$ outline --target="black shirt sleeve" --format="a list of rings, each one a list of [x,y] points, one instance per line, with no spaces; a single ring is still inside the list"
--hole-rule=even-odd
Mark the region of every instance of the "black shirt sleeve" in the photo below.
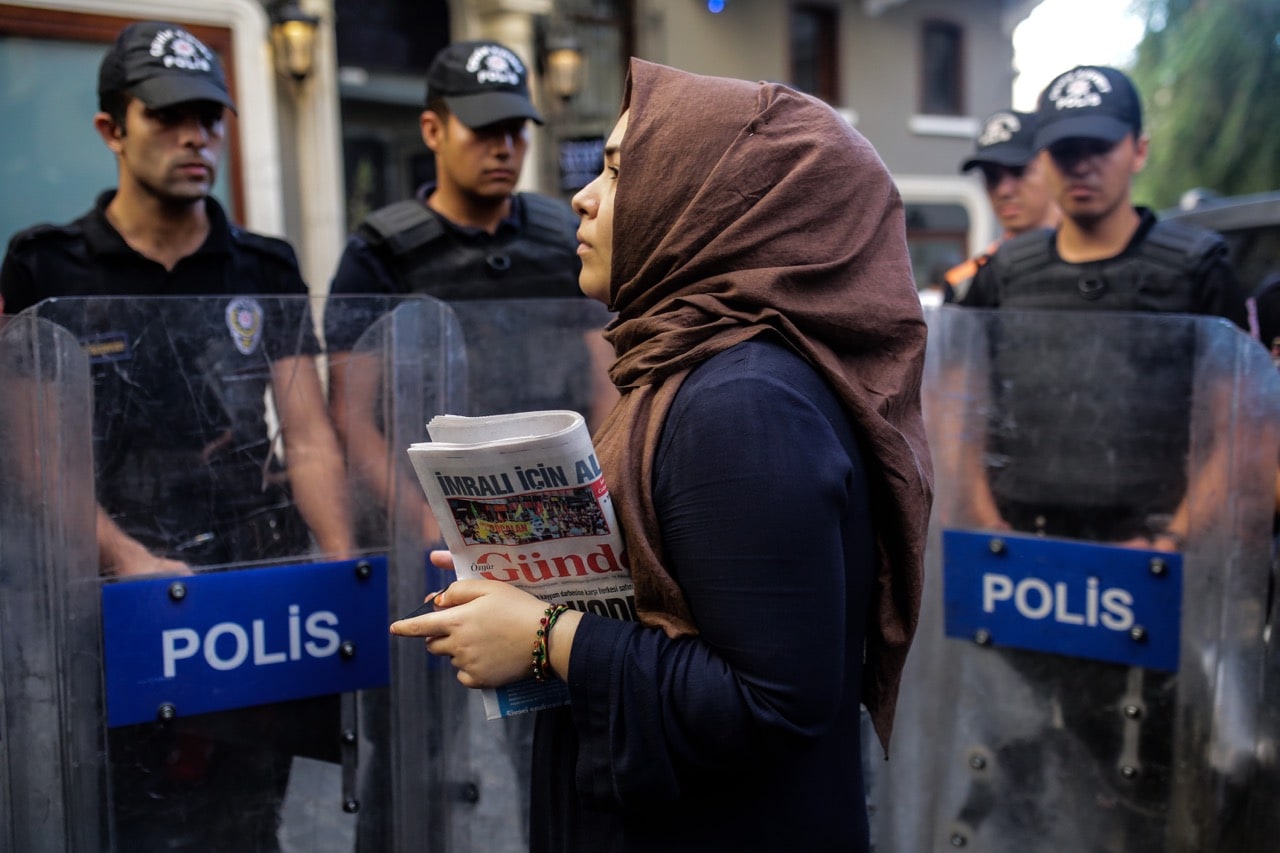
[[[980,266],[959,304],[966,307],[993,308],[999,306],[996,269],[998,251],[985,263]]]
[[[1199,296],[1200,306],[1200,313],[1224,317],[1242,329],[1248,330],[1248,322],[1245,292],[1226,253],[1217,256],[1211,261],[1201,279]]]
[[[19,239],[15,237],[10,243],[2,265],[0,265],[0,298],[3,302],[3,314],[16,314],[36,303],[38,299],[32,274]]]

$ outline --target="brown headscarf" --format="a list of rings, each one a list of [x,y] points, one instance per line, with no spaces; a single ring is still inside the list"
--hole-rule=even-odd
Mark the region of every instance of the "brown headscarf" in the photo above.
[[[596,436],[596,447],[624,532],[641,620],[674,636],[697,632],[682,592],[667,570],[651,492],[653,456],[669,405],[689,370],[711,356],[768,330],[779,334],[820,371],[843,402],[861,438],[869,472],[879,561],[867,642],[863,696],[886,752],[902,669],[918,621],[925,537],[932,496],[932,472],[919,401],[926,331],[908,257],[901,197],[873,147],[825,104],[782,85],[700,76],[632,58],[622,107],[631,111],[621,150],[612,239],[611,308],[618,315],[605,334],[619,356],[609,372],[623,396]]]

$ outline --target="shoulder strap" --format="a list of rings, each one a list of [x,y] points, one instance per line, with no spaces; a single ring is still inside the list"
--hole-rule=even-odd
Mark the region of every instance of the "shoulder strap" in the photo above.
[[[361,224],[360,229],[365,239],[373,245],[383,247],[394,257],[406,255],[444,235],[444,228],[436,216],[428,210],[424,204],[416,200],[405,200],[383,207],[369,214]]]
[[[29,243],[36,243],[44,239],[52,237],[78,237],[83,231],[79,220],[71,223],[63,224],[41,224],[29,227],[14,234],[10,239],[9,245],[10,251],[15,251]]]
[[[521,193],[520,197],[525,207],[525,215],[527,234],[532,240],[560,247],[576,244],[576,232],[579,221],[568,205],[562,201],[534,193]]]
[[[1225,241],[1217,232],[1173,220],[1159,220],[1152,227],[1139,247],[1140,254],[1155,262],[1178,271],[1190,271],[1198,269],[1202,263],[1226,250]]]
[[[992,257],[992,265],[998,268],[1008,278],[1037,273],[1048,266],[1053,262],[1053,255],[1050,250],[1052,238],[1047,230],[1036,230],[1018,236],[1006,241]]]

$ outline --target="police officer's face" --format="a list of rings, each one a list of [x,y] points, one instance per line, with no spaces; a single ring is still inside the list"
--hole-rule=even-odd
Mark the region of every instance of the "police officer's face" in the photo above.
[[[621,115],[605,145],[603,171],[589,184],[577,193],[572,200],[573,209],[582,217],[577,234],[579,241],[578,254],[581,260],[580,287],[584,294],[608,305],[610,300],[611,265],[613,234],[614,202],[621,165],[620,147],[628,125],[629,110]]]
[[[204,199],[209,193],[215,180],[224,137],[224,106],[212,101],[191,101],[160,109],[151,109],[135,98],[128,103],[123,127],[119,127],[104,112],[95,116],[95,123],[107,144],[118,156],[121,182],[130,181],[137,187],[163,201],[181,203]]]
[[[1131,177],[1145,165],[1148,140],[1128,134],[1117,142],[1088,138],[1067,138],[1049,146],[1040,156],[1048,176],[1050,188],[1065,216],[1081,222],[1097,221],[1119,208],[1129,206]]]
[[[1037,159],[1033,159],[1023,166],[1013,167],[989,163],[981,164],[985,184],[992,208],[1005,232],[1016,235],[1037,227],[1054,224],[1054,205],[1043,169]]]
[[[503,200],[513,193],[520,176],[528,145],[528,121],[523,118],[511,119],[472,129],[451,114],[442,122],[436,112],[424,112],[422,128],[424,141],[435,154],[438,182],[464,194],[487,200]]]

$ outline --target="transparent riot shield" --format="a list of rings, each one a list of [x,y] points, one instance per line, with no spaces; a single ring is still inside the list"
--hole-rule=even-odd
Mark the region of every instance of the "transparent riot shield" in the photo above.
[[[329,299],[323,310],[332,412],[347,458],[348,491],[357,538],[362,553],[386,555],[391,579],[386,625],[413,609],[444,581],[424,558],[436,537],[429,524],[424,526],[422,493],[407,463],[406,446],[424,437],[426,421],[435,414],[463,406],[466,362],[463,338],[455,317],[442,302],[424,297],[354,297]],[[446,667],[436,665],[419,642],[400,641],[390,644],[390,687],[360,693],[358,723],[352,730],[359,756],[356,786],[359,813],[357,850],[447,850],[447,827],[460,793],[445,768],[440,740],[451,728],[451,713],[443,697],[455,686]]]
[[[872,794],[879,851],[1107,851],[1181,853],[1259,849],[1250,825],[1251,793],[1268,772],[1257,752],[1267,706],[1262,678],[1270,603],[1271,536],[1280,435],[1280,378],[1260,345],[1222,319],[1085,312],[991,312],[944,307],[930,310],[924,405],[937,482],[920,627],[905,672],[889,760],[875,768]]]
[[[28,696],[31,666],[10,666],[8,637],[3,684],[28,715],[45,714],[97,750],[86,760],[58,766],[84,768],[58,824],[77,836],[67,845],[21,844],[11,849],[123,850],[356,850],[359,837],[389,837],[393,787],[371,758],[393,752],[393,731],[363,724],[364,705],[387,707],[393,655],[386,629],[406,587],[386,549],[361,548],[355,540],[344,458],[327,410],[313,308],[307,298],[187,298],[46,300],[5,329],[6,341],[23,328],[58,330],[19,347],[5,384],[20,387],[24,369],[42,382],[5,435],[15,448],[36,448],[6,463],[13,477],[39,475],[30,501],[4,501],[0,542],[33,552],[30,577],[43,578],[70,558],[91,595],[63,596],[62,584],[4,598],[6,606],[32,614],[54,608],[44,642],[54,644],[45,673],[89,671],[93,702],[72,703],[54,692],[39,706]],[[407,335],[391,335],[380,353],[393,388],[400,345],[444,374],[453,362],[431,344],[447,336],[452,320],[436,304],[406,310]],[[45,377],[64,350],[85,376],[79,388],[55,389],[80,405],[78,455],[67,451]],[[35,834],[50,808],[24,806],[7,812],[12,836]],[[50,460],[80,461],[77,478],[53,469]],[[422,588],[421,550],[407,586]],[[46,513],[42,528],[28,531],[32,509]],[[25,351],[35,350],[37,371],[24,366]],[[70,635],[61,624],[92,626]],[[33,532],[42,551],[22,543]],[[431,387],[448,389],[448,379],[432,379]],[[35,594],[57,599],[44,606]],[[64,530],[78,518],[74,537]]]
[[[0,455],[0,851],[102,850],[104,791],[102,677],[99,657],[92,652],[99,646],[98,593],[90,455],[91,395],[87,363],[75,338],[57,326],[29,316],[0,319],[0,445],[6,451]]]
[[[448,311],[456,322],[447,353],[466,368],[442,377],[397,362],[393,383],[379,373],[388,334],[409,338],[403,316],[407,306],[397,300],[331,298],[324,317],[333,390],[343,396],[336,407],[340,433],[347,437],[359,525],[372,546],[383,542],[397,564],[419,567],[420,585],[402,590],[400,616],[450,580],[424,564],[424,548],[443,546],[405,451],[409,444],[427,440],[425,424],[435,413],[488,414],[536,409],[575,409],[594,423],[614,401],[600,332],[611,316],[599,304],[583,299],[485,300],[449,303]],[[528,791],[533,715],[486,721],[479,693],[461,688],[448,661],[431,658],[419,640],[397,640],[393,646],[393,673],[388,725],[396,732],[396,747],[382,759],[393,784],[396,838],[368,849],[513,853],[527,849]],[[448,394],[430,384],[438,380],[455,381],[465,376]]]

